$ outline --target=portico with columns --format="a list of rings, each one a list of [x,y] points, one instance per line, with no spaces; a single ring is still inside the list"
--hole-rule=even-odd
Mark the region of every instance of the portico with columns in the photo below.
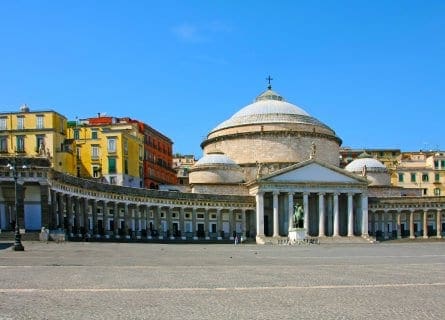
[[[304,223],[303,227],[306,231],[308,237],[348,237],[368,235],[368,205],[367,180],[339,168],[317,160],[313,159],[279,170],[268,176],[260,177],[249,183],[250,194],[255,196],[256,202],[256,237],[257,243],[265,243],[267,238],[274,238],[287,237],[293,226],[294,206],[299,205],[303,206],[304,218]]]

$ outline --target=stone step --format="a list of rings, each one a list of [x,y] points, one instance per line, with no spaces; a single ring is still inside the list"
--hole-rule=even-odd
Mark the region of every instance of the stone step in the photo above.
[[[26,241],[39,241],[39,232],[28,232],[24,233],[21,233],[21,240]],[[2,231],[0,234],[0,241],[14,241],[15,236],[15,232],[11,231]]]

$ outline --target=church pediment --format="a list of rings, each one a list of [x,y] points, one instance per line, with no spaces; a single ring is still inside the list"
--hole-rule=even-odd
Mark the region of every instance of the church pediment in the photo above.
[[[295,183],[331,183],[348,184],[367,183],[366,179],[350,173],[344,170],[325,163],[318,162],[315,160],[311,160],[282,169],[260,179],[262,181],[282,183],[284,182]]]

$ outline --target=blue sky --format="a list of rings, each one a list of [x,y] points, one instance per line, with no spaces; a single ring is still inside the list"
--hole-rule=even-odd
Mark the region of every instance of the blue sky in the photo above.
[[[0,1],[0,111],[16,111],[24,102],[32,109],[54,109],[70,119],[92,117],[99,112],[118,117],[126,116],[146,122],[174,140],[174,152],[202,156],[200,144],[210,130],[249,103],[267,87],[266,77],[270,74],[274,78],[272,85],[286,100],[297,105],[335,130],[343,140],[343,145],[358,148],[399,148],[403,150],[445,149],[443,124],[445,119],[445,1],[340,1],[264,1],[260,0],[186,1],[16,1]]]

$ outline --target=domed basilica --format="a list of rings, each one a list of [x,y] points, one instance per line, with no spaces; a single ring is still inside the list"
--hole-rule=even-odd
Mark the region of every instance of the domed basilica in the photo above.
[[[247,216],[245,228],[249,236],[255,236],[257,243],[264,243],[268,237],[276,238],[289,236],[291,231],[298,227],[308,236],[328,237],[353,236],[368,236],[368,198],[372,186],[390,188],[390,175],[383,164],[367,155],[363,155],[343,169],[339,168],[339,151],[342,141],[330,127],[312,116],[301,108],[287,101],[269,85],[268,89],[259,95],[255,100],[215,127],[201,144],[204,155],[190,171],[190,183],[193,193],[256,196],[256,214]],[[298,207],[302,209],[301,221],[295,222],[295,213]]]

